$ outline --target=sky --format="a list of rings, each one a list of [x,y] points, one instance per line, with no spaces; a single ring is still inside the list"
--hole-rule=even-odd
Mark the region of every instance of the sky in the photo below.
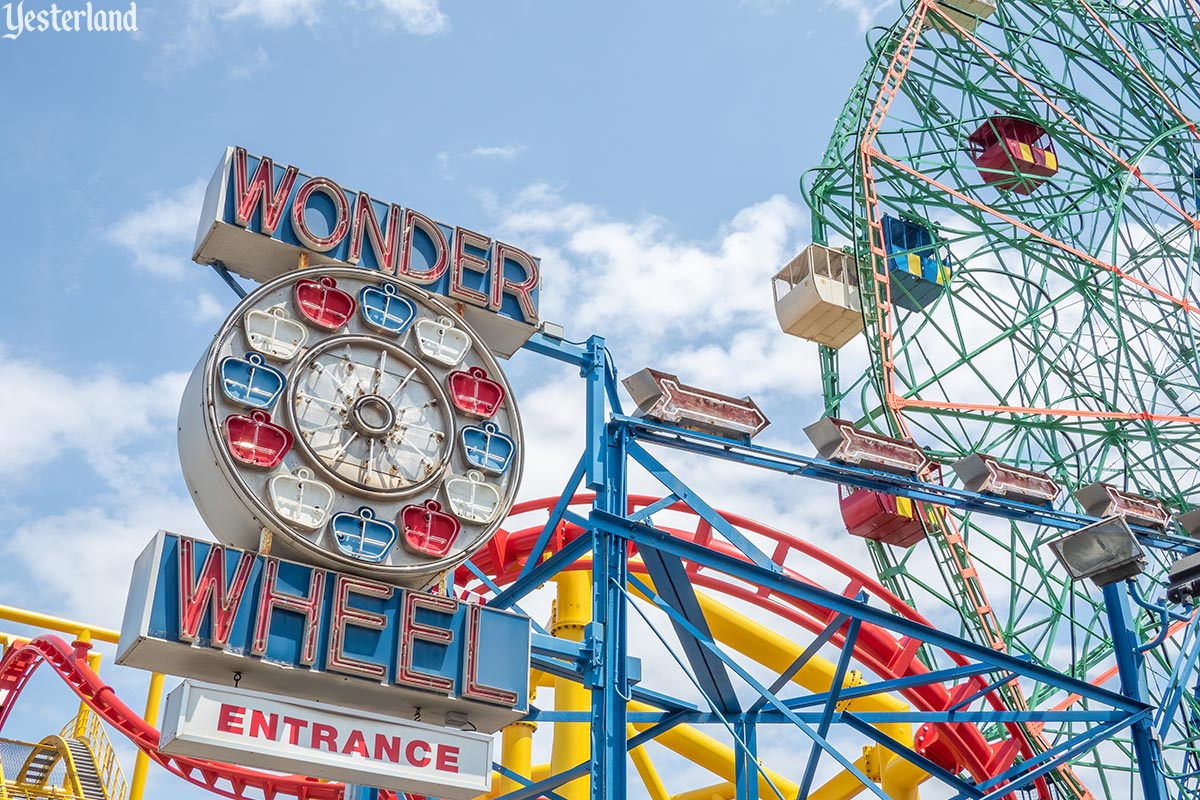
[[[800,427],[821,415],[816,346],[781,334],[772,311],[769,277],[808,241],[808,214],[796,186],[801,171],[815,165],[866,55],[865,30],[896,11],[895,3],[858,0],[732,0],[564,3],[547,0],[358,0],[341,4],[326,0],[147,0],[136,5],[137,32],[0,31],[3,112],[0,116],[0,235],[4,238],[0,307],[0,418],[6,419],[0,465],[0,601],[117,628],[133,559],[157,529],[207,536],[184,488],[175,446],[175,421],[184,380],[237,299],[212,271],[189,261],[204,185],[227,146],[236,144],[381,198],[512,243],[542,258],[542,318],[563,324],[570,340],[603,335],[623,376],[650,365],[676,373],[687,383],[754,399],[775,422],[761,442],[808,452]],[[528,354],[518,354],[507,366],[530,441],[521,499],[557,494],[582,443],[582,388],[576,374]],[[865,566],[866,550],[837,523],[832,487],[800,485],[729,468],[672,461],[715,505],[794,531]],[[66,688],[42,674],[4,732],[36,739],[56,730],[74,710]],[[131,705],[140,706],[146,676],[110,665],[104,672]],[[188,796],[174,779],[156,772],[149,796]],[[678,789],[704,782],[677,765]],[[118,0],[93,0],[95,8],[129,10]],[[26,11],[50,5],[27,0]]]

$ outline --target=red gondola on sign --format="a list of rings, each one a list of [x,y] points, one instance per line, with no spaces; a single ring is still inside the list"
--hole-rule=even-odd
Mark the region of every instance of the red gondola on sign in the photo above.
[[[986,120],[967,140],[969,153],[983,180],[999,189],[1027,195],[1058,171],[1058,164],[1054,143],[1042,126],[1030,120],[998,115]]]
[[[446,556],[459,533],[460,524],[456,518],[442,511],[440,503],[430,498],[424,504],[405,506],[400,513],[399,519],[403,532],[403,541],[406,548],[415,553],[435,557]]]
[[[289,431],[271,422],[271,417],[267,412],[259,410],[248,416],[234,414],[225,419],[224,430],[230,453],[237,461],[251,466],[270,469],[278,465],[290,449],[294,438]]]
[[[316,280],[303,279],[295,284],[295,299],[298,310],[306,320],[317,326],[331,331],[341,328],[355,314],[356,302],[350,294],[336,288],[336,282],[332,277],[323,276]]]
[[[487,371],[480,367],[473,367],[468,371],[454,371],[449,374],[449,386],[453,403],[458,409],[471,416],[484,419],[492,417],[497,411],[505,396],[505,391],[501,384],[488,378]]]

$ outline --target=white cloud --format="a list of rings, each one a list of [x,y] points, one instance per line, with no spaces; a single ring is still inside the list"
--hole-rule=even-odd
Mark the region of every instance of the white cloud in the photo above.
[[[183,275],[187,263],[186,255],[190,254],[206,186],[199,180],[167,195],[157,195],[145,207],[128,213],[119,219],[104,235],[105,240],[125,248],[131,252],[136,266],[158,276],[175,278]]]
[[[450,19],[440,8],[438,0],[358,0],[346,4],[315,0],[188,0],[169,25],[176,33],[162,43],[155,63],[154,76],[160,78],[174,70],[192,68],[213,55],[213,42],[221,38],[218,27],[252,25],[257,27],[283,29],[303,25],[315,31],[346,10],[365,16],[369,22],[384,28],[398,26],[408,33],[424,36],[446,33],[450,30]],[[231,77],[237,78],[246,67],[238,66],[230,70]]]
[[[232,67],[226,72],[231,80],[245,80],[265,72],[270,69],[270,60],[265,50],[260,45],[252,56],[245,61]]]
[[[455,178],[451,165],[451,155],[446,151],[440,151],[435,157],[439,172],[443,180],[449,181]]]
[[[166,492],[146,493],[112,504],[90,505],[35,519],[6,536],[0,551],[10,565],[19,565],[24,585],[36,587],[40,608],[95,624],[116,628],[120,626],[130,575],[135,558],[158,529],[167,529],[204,536],[204,526],[188,496]],[[70,568],[65,568],[61,559],[44,557],[49,542],[57,552],[71,554]]]
[[[408,32],[419,35],[433,35],[447,32],[450,28],[450,20],[440,9],[438,0],[372,0],[367,7],[376,7],[392,17]]]
[[[0,454],[0,472],[6,492],[21,497],[25,482],[64,483],[60,501],[43,517],[31,516],[26,508],[5,517],[0,553],[16,578],[0,578],[0,592],[13,597],[19,590],[26,605],[108,626],[118,626],[133,558],[159,527],[195,534],[205,530],[186,493],[179,490],[177,457],[174,452],[175,419],[186,375],[172,372],[134,381],[108,372],[78,377],[13,357],[0,348],[0,384],[23,387],[19,397],[12,392],[0,395],[0,414],[6,421],[6,446]],[[46,558],[47,548],[69,555],[69,566],[60,558]],[[51,474],[45,469],[60,458],[65,466]]]
[[[112,464],[113,453],[134,440],[152,434],[165,423],[173,422],[186,377],[183,373],[167,373],[142,382],[129,381],[104,372],[82,377],[67,376],[36,362],[13,357],[0,347],[0,386],[22,386],[21,392],[0,392],[0,417],[5,420],[5,447],[0,450],[0,476],[10,477],[26,474],[68,451],[81,451],[97,469]]]
[[[514,160],[527,150],[527,146],[522,144],[508,144],[497,146],[477,146],[470,151],[468,155],[479,158],[493,158],[509,162]]]
[[[894,0],[823,0],[824,6],[848,13],[854,17],[858,25],[860,31],[865,31],[873,24],[886,9],[896,7]]]
[[[665,220],[651,215],[632,221],[612,219],[603,208],[564,200],[559,191],[541,183],[525,189],[507,206],[497,208],[505,234],[543,256],[544,315],[550,319],[570,319],[584,330],[625,330],[635,352],[662,351],[661,337],[672,335],[689,341],[707,335],[774,326],[769,277],[788,256],[805,217],[798,205],[779,195],[739,211],[712,241],[687,241],[674,234]]]
[[[196,322],[205,322],[223,318],[228,310],[214,295],[208,292],[201,292],[195,298],[195,303],[190,312],[191,319]]]
[[[250,19],[267,27],[287,27],[297,23],[312,25],[318,21],[320,0],[220,0],[211,4],[219,15],[227,19]]]

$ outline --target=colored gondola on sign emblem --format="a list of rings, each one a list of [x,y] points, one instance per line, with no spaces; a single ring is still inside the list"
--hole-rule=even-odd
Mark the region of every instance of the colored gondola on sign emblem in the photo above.
[[[445,489],[451,511],[464,521],[483,524],[491,523],[500,508],[501,498],[498,488],[485,482],[483,473],[472,469],[465,476],[453,476],[445,482]]]
[[[444,316],[436,320],[422,319],[415,324],[414,328],[418,345],[422,353],[427,357],[446,366],[456,366],[462,359],[470,348],[470,340],[467,334],[454,326],[453,320]]]
[[[452,401],[458,409],[469,415],[480,418],[490,418],[496,413],[505,396],[505,391],[502,385],[488,378],[486,371],[480,367],[473,367],[468,371],[455,371],[450,373],[448,380]]]
[[[371,508],[363,506],[355,513],[342,512],[333,515],[330,522],[330,527],[339,550],[345,555],[371,563],[378,563],[385,559],[390,552],[398,537],[397,527],[375,517],[375,513]]]
[[[419,554],[440,558],[448,553],[460,530],[460,524],[457,519],[441,510],[441,504],[431,498],[423,504],[405,506],[400,513],[400,522],[404,532],[403,542],[408,549]]]
[[[508,469],[515,451],[515,444],[512,438],[500,432],[496,423],[486,422],[481,426],[465,425],[460,433],[466,459],[470,465],[489,473],[502,474]]]
[[[264,468],[272,468],[278,465],[289,450],[293,441],[291,433],[285,429],[272,423],[270,415],[266,411],[256,410],[249,416],[234,414],[225,419],[224,430],[227,444],[231,454],[239,462],[252,466]]]
[[[285,308],[280,304],[266,310],[252,309],[245,315],[243,322],[248,343],[254,349],[269,357],[283,361],[287,361],[294,357],[306,343],[308,332],[304,326],[290,318]]]
[[[368,286],[362,289],[359,295],[360,310],[363,318],[368,326],[381,332],[396,335],[404,333],[412,322],[416,315],[416,306],[411,300],[400,295],[397,285],[387,282],[380,287]]]
[[[224,394],[232,402],[255,409],[269,410],[275,404],[285,385],[285,378],[282,372],[265,364],[263,356],[258,353],[248,353],[244,359],[230,356],[223,359],[220,364],[221,385]]]
[[[300,468],[293,474],[281,474],[272,478],[269,483],[269,491],[272,504],[281,517],[298,526],[311,530],[319,528],[325,523],[334,499],[334,491],[329,485],[311,478],[311,472],[305,468]]]
[[[317,280],[299,280],[295,286],[295,299],[298,310],[304,318],[316,326],[329,330],[336,330],[345,325],[355,312],[356,302],[350,294],[336,288],[336,281],[327,275]]]

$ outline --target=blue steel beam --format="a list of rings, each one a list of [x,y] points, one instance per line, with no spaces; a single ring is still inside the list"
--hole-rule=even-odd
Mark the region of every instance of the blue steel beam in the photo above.
[[[690,580],[680,559],[658,550],[648,549],[640,552],[648,574],[659,596],[670,605],[707,638],[711,640],[711,633]],[[711,654],[690,632],[679,625],[673,624],[686,658],[705,695],[716,704],[716,710],[724,714],[738,713],[741,708],[729,674],[720,660]]]
[[[592,622],[585,633],[599,659],[596,665],[597,681],[591,692],[591,759],[592,765],[591,800],[625,800],[627,792],[626,722],[629,687],[626,670],[627,634],[626,605],[623,595],[628,578],[628,548],[624,539],[607,530],[592,528],[593,565],[592,596]],[[622,429],[611,430],[605,423],[605,397],[615,392],[601,338],[593,337],[588,340],[593,363],[583,374],[587,382],[589,455],[588,486],[597,489],[592,511],[619,515],[627,513],[627,437]],[[597,630],[602,633],[602,640],[594,641]]]
[[[647,597],[675,623],[684,628],[733,672],[761,696],[768,698],[769,703],[844,768],[860,780],[867,788],[883,800],[889,800],[885,794],[852,762],[820,732],[809,725],[794,712],[787,708],[779,698],[722,650],[711,638],[705,636],[640,580],[632,576],[629,583]],[[628,601],[632,602],[633,598],[622,588],[622,593]],[[642,617],[653,629],[653,625],[643,613]],[[641,528],[646,526],[631,522]]]
[[[1103,587],[1103,595],[1120,678],[1122,693],[1138,700],[1147,701],[1149,696],[1142,666],[1144,655],[1139,649],[1126,584],[1119,581]],[[1160,744],[1151,716],[1140,717],[1133,725],[1131,731],[1137,768],[1145,800],[1166,800],[1167,792],[1162,767]]]
[[[612,514],[594,510],[591,514],[591,524],[634,542],[641,548],[661,548],[684,559],[796,599],[820,605],[835,613],[844,613],[901,635],[911,637],[990,665],[993,669],[1011,671],[1071,693],[1127,711],[1136,712],[1149,708],[1144,702],[1091,684],[928,626],[906,619],[827,590],[798,581],[786,575],[763,569],[753,564],[706,548]]]
[[[505,775],[524,786],[520,789],[500,796],[495,800],[532,800],[570,781],[588,774],[590,762],[584,761],[560,773],[554,774],[539,782],[533,783],[513,772]],[[683,722],[681,715],[675,715],[662,720],[646,730],[626,740],[622,734],[622,750],[626,751],[635,749]]]
[[[539,564],[551,537],[561,521],[570,504],[576,490],[584,476],[588,460],[587,453],[581,455],[580,459],[565,485],[564,489],[552,510],[520,572],[518,578],[526,578],[531,571]]]
[[[1038,505],[1019,502],[822,459],[718,437],[631,417],[613,417],[612,424],[625,427],[633,438],[639,441],[802,477],[880,491],[958,510],[976,512],[1063,530],[1072,530],[1097,522],[1098,518]],[[1131,525],[1141,544],[1187,554],[1200,550],[1200,543],[1195,539]]]
[[[773,694],[778,694],[781,689],[786,686],[805,664],[824,646],[849,618],[847,614],[838,614],[791,664],[788,668],[781,673],[769,688]],[[765,697],[759,697],[748,710],[753,713],[763,708],[767,702]]]
[[[861,623],[860,619],[851,619],[828,696],[816,731],[822,736],[827,736],[835,713],[840,691],[844,682]],[[814,742],[810,750],[809,756],[798,792],[798,796],[807,797],[816,773],[821,751]]]
[[[923,686],[957,681],[979,675],[991,673],[996,670],[989,664],[968,664],[892,679],[885,680],[843,689],[840,694],[843,700],[850,700],[879,694],[898,692]],[[816,705],[823,705],[828,693],[818,693],[784,701],[786,706],[794,710]]]
[[[652,474],[661,483],[753,562],[764,569],[782,571],[781,567],[777,565],[742,533],[726,520],[655,458],[636,443],[630,442],[628,446],[629,455]]]

